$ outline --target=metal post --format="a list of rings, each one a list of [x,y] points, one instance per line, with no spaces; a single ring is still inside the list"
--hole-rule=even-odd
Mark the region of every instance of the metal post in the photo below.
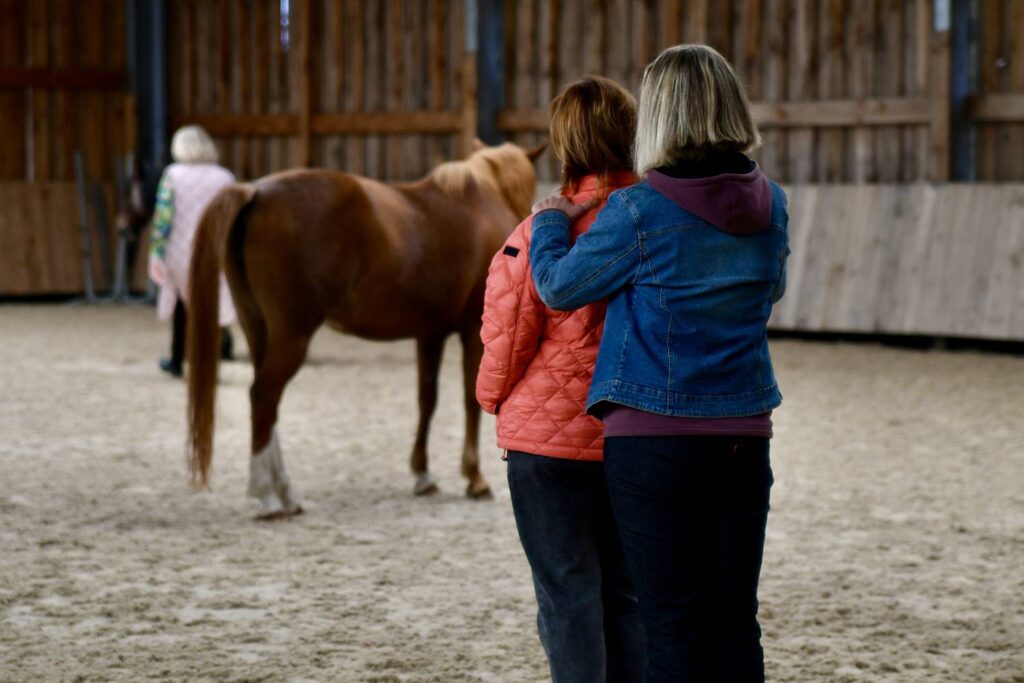
[[[84,165],[81,151],[75,151],[73,159],[75,176],[76,180],[76,193],[78,206],[80,239],[83,274],[84,299],[88,302],[94,302],[96,298],[93,280],[91,242],[89,224],[86,183],[84,173]]]
[[[968,115],[968,105],[971,97],[976,94],[978,83],[978,0],[953,0],[951,31],[951,87],[950,91],[951,107],[951,179],[958,181],[974,181],[977,175],[976,129]]]
[[[139,159],[145,180],[146,210],[150,210],[160,173],[167,162],[167,142],[169,138],[167,47],[166,33],[167,19],[167,0],[129,0],[129,15],[132,20],[129,24],[130,37],[129,43],[133,48],[132,82],[138,105],[138,145]]]
[[[504,0],[490,0],[482,3],[479,8],[477,27],[478,45],[477,53],[478,69],[478,137],[484,142],[490,145],[496,145],[504,141],[504,135],[498,124],[498,117],[505,104],[505,77],[504,62],[505,56],[504,33]]]

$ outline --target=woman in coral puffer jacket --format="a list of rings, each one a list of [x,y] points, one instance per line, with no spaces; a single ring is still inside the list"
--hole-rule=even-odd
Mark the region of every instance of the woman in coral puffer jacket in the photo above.
[[[529,261],[532,216],[521,223],[492,261],[487,282],[482,333],[485,349],[477,383],[477,399],[486,411],[497,414],[498,446],[507,450],[509,486],[519,535],[532,570],[538,606],[538,628],[554,682],[641,681],[646,657],[637,604],[616,530],[603,471],[602,424],[584,411],[605,317],[605,302],[596,302],[567,313],[546,308],[534,286]],[[573,239],[586,231],[610,192],[634,183],[631,148],[636,124],[636,101],[626,90],[609,79],[590,77],[568,86],[552,103],[550,132],[553,151],[562,163],[562,195],[575,204],[593,204],[572,226]]]

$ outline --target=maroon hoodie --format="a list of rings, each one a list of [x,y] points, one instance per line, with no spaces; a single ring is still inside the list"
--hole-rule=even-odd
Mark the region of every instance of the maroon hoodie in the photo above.
[[[729,172],[703,177],[676,177],[668,173],[682,168],[678,165],[672,169],[648,171],[648,181],[651,187],[683,208],[725,232],[741,235],[758,232],[770,227],[771,211],[771,189],[768,181],[755,162],[746,161],[753,168],[748,172]],[[688,166],[687,171],[700,172]]]

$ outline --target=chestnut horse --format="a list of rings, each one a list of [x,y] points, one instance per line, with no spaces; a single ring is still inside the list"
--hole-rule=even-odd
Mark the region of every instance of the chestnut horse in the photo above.
[[[188,310],[188,382],[191,478],[199,489],[207,485],[211,461],[219,349],[217,281],[224,269],[256,373],[250,389],[251,427],[250,495],[261,501],[261,518],[301,513],[301,505],[287,474],[275,425],[282,393],[304,361],[311,337],[324,322],[341,332],[375,340],[416,338],[419,388],[419,421],[410,461],[418,494],[437,490],[428,469],[427,446],[429,423],[437,402],[437,379],[446,337],[455,332],[462,342],[466,427],[461,466],[469,497],[487,497],[490,488],[479,470],[478,439],[479,407],[475,399],[475,380],[483,350],[479,334],[488,263],[518,222],[528,215],[537,183],[532,163],[544,147],[528,152],[512,144],[479,148],[467,160],[443,164],[415,183],[389,185],[352,175],[321,169],[292,170],[268,176],[252,184],[234,184],[219,192],[203,215],[195,239]]]

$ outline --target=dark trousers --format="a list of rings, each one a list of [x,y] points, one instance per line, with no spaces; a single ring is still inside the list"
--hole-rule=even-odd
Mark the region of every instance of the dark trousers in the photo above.
[[[612,515],[602,463],[567,460],[512,451],[509,455],[508,479],[517,528],[532,572],[538,605],[538,633],[548,657],[553,683],[640,682],[643,677],[645,648],[637,601],[633,590]]]
[[[176,303],[172,319],[171,362],[180,367],[184,361],[186,326],[186,309],[180,298]],[[233,359],[233,339],[230,328],[224,327],[222,331],[221,358],[228,360]]]
[[[671,437],[614,437],[605,439],[605,467],[612,504],[629,567],[637,591],[648,644],[647,682],[760,682],[764,680],[763,657],[757,613],[757,588],[762,558],[772,476],[767,438],[712,436],[679,436]]]

